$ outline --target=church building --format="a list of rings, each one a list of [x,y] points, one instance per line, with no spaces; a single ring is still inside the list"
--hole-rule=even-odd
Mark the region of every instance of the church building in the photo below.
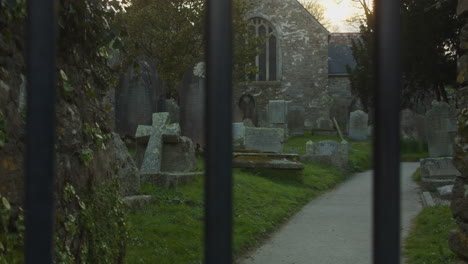
[[[328,44],[330,33],[296,0],[248,0],[248,11],[246,18],[250,23],[251,31],[258,36],[267,36],[267,41],[262,47],[264,52],[254,59],[259,71],[252,82],[234,87],[233,97],[235,109],[234,119],[240,120],[244,118],[251,118],[259,126],[267,126],[266,108],[270,100],[287,100],[290,106],[300,106],[305,108],[305,129],[329,129],[330,123],[330,108],[333,101],[328,92],[327,86],[328,82]],[[244,107],[246,103],[251,104],[252,108]]]

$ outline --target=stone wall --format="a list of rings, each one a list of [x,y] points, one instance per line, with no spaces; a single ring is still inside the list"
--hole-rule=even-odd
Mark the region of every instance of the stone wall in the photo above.
[[[302,105],[305,109],[305,124],[308,129],[317,127],[316,121],[321,117],[328,118],[331,100],[327,91],[328,69],[328,40],[329,32],[306,11],[300,3],[295,0],[248,0],[249,10],[245,19],[257,17],[265,19],[273,25],[278,35],[278,60],[279,64],[278,81],[262,82],[254,82],[241,86],[236,86],[234,90],[233,102],[235,106],[241,95],[245,93],[252,95],[256,99],[258,122],[260,126],[265,121],[266,117],[265,111],[268,100],[287,100],[296,105]]]
[[[459,88],[458,93],[459,112],[458,113],[458,128],[457,135],[454,146],[454,153],[453,162],[455,166],[460,172],[461,176],[457,177],[455,185],[453,189],[451,205],[451,209],[458,226],[458,229],[451,234],[449,240],[449,246],[460,258],[466,260],[461,263],[467,263],[468,255],[468,224],[468,196],[466,190],[468,186],[468,100],[466,100],[468,97],[468,64],[462,63],[464,61],[468,61],[468,0],[459,0],[457,13],[459,17],[464,23],[463,27],[460,34],[460,42],[461,56],[459,59],[459,66],[458,70],[459,74],[457,80],[463,88]]]

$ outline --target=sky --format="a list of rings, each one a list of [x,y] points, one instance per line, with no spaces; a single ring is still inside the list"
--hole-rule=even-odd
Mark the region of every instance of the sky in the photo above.
[[[325,15],[331,22],[332,26],[327,29],[332,32],[357,32],[359,31],[358,27],[346,21],[348,19],[355,16],[357,14],[362,14],[362,9],[360,9],[350,0],[318,0],[318,2],[324,6],[326,10]]]

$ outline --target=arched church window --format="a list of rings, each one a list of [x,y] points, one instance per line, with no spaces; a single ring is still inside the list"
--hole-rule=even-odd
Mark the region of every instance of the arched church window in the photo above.
[[[261,52],[255,59],[255,64],[259,71],[257,75],[249,77],[251,80],[260,81],[276,81],[278,77],[277,75],[278,69],[277,70],[278,65],[277,46],[278,48],[277,39],[277,33],[272,24],[266,20],[262,18],[252,18],[250,21],[251,25],[250,26],[251,34],[258,37],[263,37],[267,40],[260,46]]]

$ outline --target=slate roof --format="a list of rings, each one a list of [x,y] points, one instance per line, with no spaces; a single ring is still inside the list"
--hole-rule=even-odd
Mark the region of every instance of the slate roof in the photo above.
[[[328,57],[328,61],[329,75],[340,75],[345,76],[349,74],[346,69],[346,65],[348,65],[353,69],[355,68],[356,62],[352,54],[351,47],[351,39],[356,39],[360,37],[360,33],[331,33],[328,50],[329,54]]]

